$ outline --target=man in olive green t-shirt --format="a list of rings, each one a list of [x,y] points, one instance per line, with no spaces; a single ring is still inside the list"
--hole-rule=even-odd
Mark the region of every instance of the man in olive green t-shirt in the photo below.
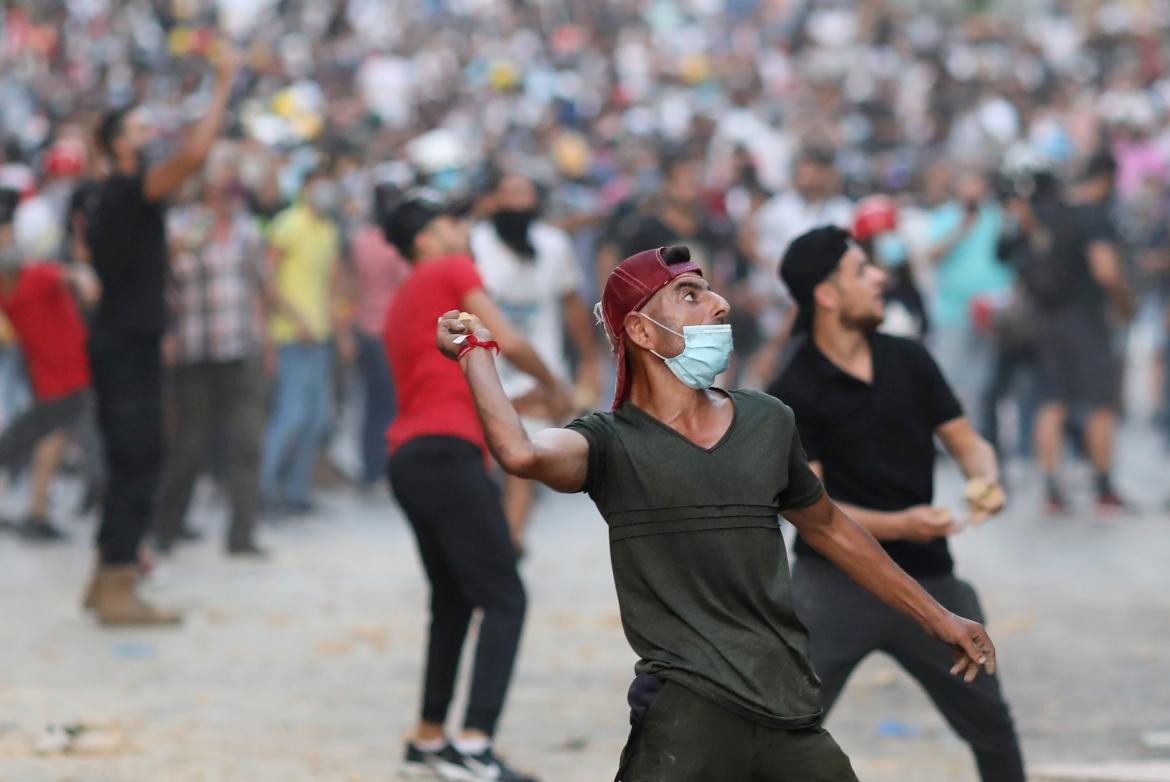
[[[776,517],[782,512],[809,542],[864,587],[919,622],[926,631],[955,650],[954,672],[972,681],[982,667],[994,671],[995,649],[981,625],[947,612],[890,560],[873,538],[826,497],[801,448],[791,409],[763,393],[712,389],[715,377],[726,368],[732,347],[726,300],[712,291],[683,245],[641,252],[620,264],[607,280],[599,314],[616,353],[618,376],[613,412],[588,415],[561,429],[548,429],[528,437],[503,391],[492,358],[490,334],[475,317],[451,311],[438,319],[439,350],[458,360],[471,388],[492,454],[508,473],[542,482],[561,492],[587,491],[608,523],[613,568],[625,634],[640,659],[630,694],[633,728],[617,777],[620,782],[703,781],[847,782],[856,778],[845,755],[821,726],[820,686],[809,664],[807,632],[793,612],[787,557]]]

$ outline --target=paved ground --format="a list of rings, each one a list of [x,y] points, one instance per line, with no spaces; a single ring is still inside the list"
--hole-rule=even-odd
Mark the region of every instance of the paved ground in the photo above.
[[[391,780],[417,698],[425,593],[410,535],[389,502],[328,494],[320,517],[265,531],[276,558],[268,564],[228,563],[211,541],[183,552],[163,567],[148,589],[160,602],[187,607],[190,621],[179,631],[100,631],[76,609],[90,557],[78,525],[78,541],[60,549],[33,551],[0,537],[0,780],[7,782],[75,781],[260,782]],[[1105,523],[1084,515],[1060,522],[1037,517],[1034,488],[1021,486],[1010,514],[954,540],[961,573],[980,587],[1030,765],[1163,759],[1162,771],[1134,779],[1168,779],[1166,733],[1170,728],[1170,517],[1154,510],[1170,492],[1170,468],[1148,437],[1129,435],[1123,455],[1126,486],[1148,511],[1133,519]],[[620,630],[602,523],[584,497],[544,496],[524,572],[531,594],[530,619],[500,744],[517,763],[540,772],[547,782],[599,782],[610,778],[627,729],[623,698],[634,661]],[[918,688],[886,660],[875,656],[859,670],[829,723],[865,781],[942,782],[975,779],[967,751],[937,717]],[[90,724],[87,753],[36,755],[46,725]],[[199,524],[218,531],[221,511],[205,500],[198,509]],[[944,468],[942,496],[957,498],[957,481]]]

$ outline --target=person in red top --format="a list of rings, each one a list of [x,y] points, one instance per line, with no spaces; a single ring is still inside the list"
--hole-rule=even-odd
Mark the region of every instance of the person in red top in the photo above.
[[[358,349],[357,356],[364,393],[361,431],[362,483],[365,488],[372,488],[385,478],[387,463],[385,433],[394,416],[396,408],[395,392],[381,337],[386,311],[393,294],[409,272],[409,267],[394,247],[387,242],[380,221],[391,186],[381,185],[375,189],[373,218],[359,227],[352,239],[350,249],[356,281],[358,285],[354,329]]]
[[[37,243],[43,205],[34,200],[13,209],[0,206],[0,285],[0,308],[13,327],[30,375],[34,403],[0,434],[0,469],[12,472],[35,447],[32,488],[28,512],[20,531],[26,538],[43,541],[61,540],[64,536],[48,519],[49,488],[71,431],[78,437],[86,460],[86,476],[94,482],[100,473],[100,457],[96,449],[90,381],[90,370],[85,346],[86,330],[74,296],[75,292],[90,300],[96,300],[96,283],[80,269],[70,270],[56,262],[36,260],[37,250],[21,237],[23,226],[33,226],[33,231],[23,230]],[[10,204],[11,198],[1,199]]]
[[[421,558],[431,586],[431,624],[420,722],[406,746],[403,771],[408,774],[438,774],[444,779],[520,782],[532,779],[505,766],[494,754],[491,743],[511,677],[525,613],[526,599],[498,487],[488,473],[486,443],[472,397],[456,365],[435,351],[436,314],[453,309],[474,311],[491,324],[499,349],[513,365],[537,379],[560,415],[570,412],[569,394],[486,293],[468,249],[468,224],[425,198],[411,196],[388,211],[383,223],[386,237],[412,265],[410,273],[390,301],[382,334],[399,401],[398,415],[388,429],[390,485],[416,536]],[[472,613],[476,607],[483,610],[463,731],[449,743],[443,729],[454,688],[457,669]]]

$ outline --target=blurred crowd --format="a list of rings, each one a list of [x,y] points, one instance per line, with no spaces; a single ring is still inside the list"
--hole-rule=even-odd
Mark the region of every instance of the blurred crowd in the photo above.
[[[1113,423],[1093,414],[1123,409],[1123,382],[1144,384],[1140,396],[1170,442],[1170,233],[1170,55],[1163,34],[1170,12],[1163,2],[926,3],[889,0],[855,3],[794,0],[69,0],[8,3],[0,16],[0,186],[8,196],[3,277],[43,264],[60,266],[84,316],[98,295],[86,275],[86,189],[107,173],[94,146],[98,118],[113,106],[140,105],[147,161],[164,159],[183,128],[206,113],[214,81],[208,64],[229,39],[241,49],[244,64],[230,94],[229,121],[201,173],[171,199],[167,213],[169,330],[164,341],[170,450],[154,531],[163,550],[196,533],[183,520],[195,479],[205,466],[222,478],[236,518],[232,534],[248,549],[254,506],[283,517],[312,510],[314,482],[339,480],[374,488],[385,474],[385,430],[395,411],[382,340],[386,303],[410,268],[383,236],[384,211],[399,195],[421,187],[463,207],[484,242],[532,251],[534,231],[565,247],[580,300],[591,304],[617,261],[645,248],[684,242],[732,305],[737,359],[725,384],[764,388],[785,359],[794,311],[775,270],[788,241],[814,225],[846,226],[890,274],[886,330],[928,341],[980,429],[1006,454],[1031,459],[1035,442],[1053,510],[1066,502],[1055,481],[1064,431],[1075,433],[1099,475],[1098,498],[1124,504],[1109,481]],[[87,506],[102,489],[83,402],[58,417],[73,435],[44,453],[16,447],[4,467],[75,465],[88,479]],[[6,426],[45,395],[24,379],[19,328],[6,328],[0,360],[0,411]],[[548,349],[565,375],[586,367],[577,400],[584,407],[608,398],[573,324]],[[1089,377],[1057,376],[1085,350],[1137,356],[1128,377],[1120,360]],[[20,529],[37,538],[56,537],[46,489],[37,488]],[[1087,276],[1061,270],[1061,257],[1084,255]],[[1038,389],[1056,382],[1064,393],[1058,412]],[[220,377],[207,367],[239,364],[249,369]]]

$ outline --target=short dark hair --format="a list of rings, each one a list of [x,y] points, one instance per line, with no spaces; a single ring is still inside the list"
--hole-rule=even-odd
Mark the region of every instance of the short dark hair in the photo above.
[[[821,147],[814,146],[805,148],[800,152],[796,162],[797,166],[806,164],[815,166],[821,168],[832,168],[834,165],[834,155],[832,151]]]
[[[689,248],[685,245],[673,245],[664,248],[661,253],[663,261],[669,266],[689,262],[691,258],[691,254]]]
[[[1099,150],[1091,156],[1084,167],[1083,176],[1083,180],[1090,180],[1108,176],[1111,180],[1116,175],[1117,167],[1117,163],[1114,157],[1109,151],[1103,150]]]
[[[416,237],[429,226],[432,221],[446,213],[442,206],[426,197],[410,197],[391,206],[387,204],[387,210],[382,217],[381,226],[386,240],[397,248],[401,256],[410,263],[417,261]]]
[[[96,131],[96,139],[99,150],[109,157],[114,157],[113,142],[122,134],[126,117],[136,108],[132,104],[107,111],[103,116]]]
[[[793,333],[800,333],[811,330],[815,309],[814,293],[817,286],[835,272],[853,240],[852,235],[844,229],[834,225],[824,225],[808,231],[794,239],[786,249],[778,269],[780,278],[799,307],[797,318],[793,326]]]
[[[671,150],[660,155],[660,169],[663,175],[664,180],[669,180],[675,176],[680,168],[688,167],[692,168],[696,166],[698,162],[694,156],[687,154],[685,150]]]

